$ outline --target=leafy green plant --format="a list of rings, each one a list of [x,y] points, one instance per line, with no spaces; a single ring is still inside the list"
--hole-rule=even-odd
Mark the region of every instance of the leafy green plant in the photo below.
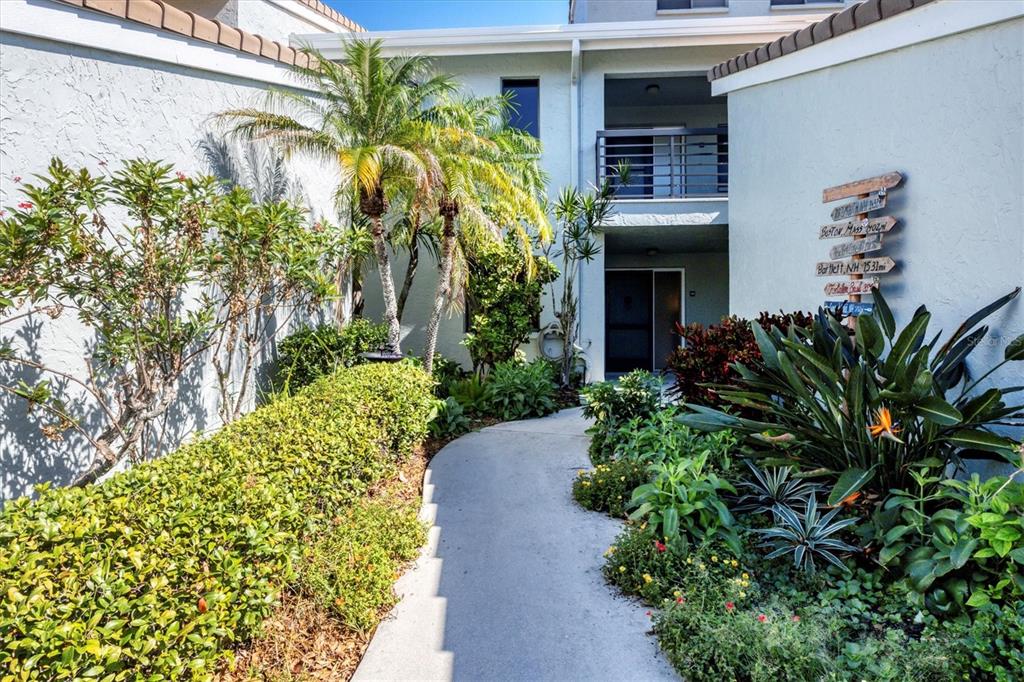
[[[305,550],[298,568],[297,589],[314,598],[321,606],[337,615],[346,628],[366,634],[380,621],[383,613],[397,602],[392,585],[401,566],[415,558],[426,537],[424,526],[418,519],[414,504],[398,507],[387,501],[361,499],[335,517]]]
[[[1021,598],[1024,594],[1024,486],[1007,477],[996,477],[983,481],[975,474],[970,480],[940,480],[921,471],[912,473],[914,489],[894,491],[876,517],[876,523],[885,530],[879,555],[881,564],[902,566],[911,585],[925,595],[928,608],[940,613],[955,613],[965,606],[982,607],[993,601]]]
[[[430,434],[436,438],[450,438],[464,433],[470,429],[472,423],[465,410],[458,400],[450,396],[443,400],[438,400],[436,415],[430,423]]]
[[[515,362],[504,362],[497,364],[485,381],[483,400],[486,412],[506,421],[545,416],[557,409],[556,395],[557,390],[551,365],[543,360],[538,360],[525,365]]]
[[[512,361],[519,347],[526,342],[540,317],[543,286],[557,279],[558,271],[546,258],[524,254],[522,245],[510,238],[502,242],[481,246],[468,264],[468,274],[465,293],[468,302],[469,328],[463,343],[469,352],[475,369],[479,372],[487,372],[499,363]]]
[[[613,457],[615,444],[610,433],[632,419],[648,417],[661,407],[661,380],[647,371],[636,370],[620,378],[618,382],[598,382],[585,387],[581,391],[584,417],[595,420],[595,424],[586,431],[592,437],[589,449],[591,459],[595,464],[607,462]]]
[[[38,498],[9,500],[0,514],[0,593],[6,595],[0,613],[0,668],[15,679],[145,678],[180,679],[211,676],[231,645],[253,636],[272,609],[277,595],[297,578],[296,567],[305,549],[334,517],[386,475],[394,474],[397,464],[425,434],[433,403],[431,379],[421,370],[401,364],[359,366],[322,378],[294,395],[259,408],[211,436],[160,459],[140,464],[96,486],[60,489],[40,488]]]
[[[1021,412],[1021,406],[1008,406],[1003,399],[1015,389],[989,388],[976,395],[974,390],[1004,363],[1024,360],[1024,336],[1007,345],[1004,361],[973,379],[965,361],[989,329],[979,323],[1018,295],[1020,288],[975,312],[940,346],[938,336],[925,343],[930,314],[922,305],[900,332],[884,298],[876,289],[874,314],[858,316],[854,336],[829,313],[820,310],[810,331],[792,325],[784,336],[777,328],[768,333],[754,324],[752,328],[764,362],[750,366],[737,366],[739,384],[720,388],[719,396],[731,405],[760,414],[756,420],[693,404],[694,413],[680,418],[686,425],[711,431],[729,427],[762,447],[777,448],[783,462],[836,480],[828,503],[833,504],[862,490],[881,493],[904,487],[912,467],[925,465],[938,470],[958,458],[960,449],[991,451],[1015,463],[1020,459],[1014,442],[991,431],[991,426]]]
[[[816,556],[845,571],[846,567],[835,554],[841,552],[855,552],[859,549],[833,536],[857,522],[857,518],[836,519],[843,508],[836,508],[822,516],[818,511],[816,498],[811,495],[803,506],[803,513],[799,514],[787,506],[777,505],[772,508],[776,525],[766,529],[754,529],[767,539],[763,546],[773,549],[766,557],[772,559],[791,554],[795,566],[814,573]]]
[[[648,480],[647,467],[635,461],[622,459],[599,465],[593,470],[588,472],[581,470],[573,484],[573,497],[583,507],[588,510],[606,512],[611,516],[620,518],[624,516],[626,508],[634,489]]]
[[[361,362],[360,353],[378,351],[387,339],[387,326],[357,317],[340,329],[330,323],[313,327],[303,327],[284,338],[278,345],[277,372],[272,382],[277,390],[285,392],[293,391],[307,385],[319,377],[332,372],[339,367],[351,367]]]
[[[734,520],[726,505],[719,495],[725,492],[736,493],[732,485],[712,472],[709,463],[709,453],[706,451],[674,461],[651,465],[652,481],[635,488],[629,503],[631,521],[643,520],[668,542],[678,542],[684,546],[692,542],[701,544],[718,537],[728,544],[736,554],[740,554],[740,542],[734,524]]]
[[[738,487],[745,491],[736,501],[733,508],[738,513],[753,513],[760,514],[769,513],[778,505],[796,509],[801,509],[806,505],[808,498],[812,497],[820,490],[820,486],[803,479],[797,479],[792,476],[793,467],[781,467],[762,469],[749,460],[744,460],[751,473],[752,478],[740,480]]]
[[[681,603],[670,602],[655,618],[654,629],[662,648],[677,671],[685,680],[717,682],[724,679],[772,682],[779,680],[805,681],[823,679],[831,667],[828,629],[817,622],[802,620],[785,607],[776,606],[753,609],[727,608],[725,604],[690,598]]]
[[[449,396],[459,403],[467,414],[478,414],[486,409],[485,390],[484,381],[476,374],[465,378],[457,380],[449,385]]]

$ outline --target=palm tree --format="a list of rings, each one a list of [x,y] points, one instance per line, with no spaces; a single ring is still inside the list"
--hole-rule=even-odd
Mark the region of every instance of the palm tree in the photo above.
[[[445,303],[452,299],[454,267],[457,261],[465,263],[465,246],[480,238],[499,239],[503,228],[511,229],[518,235],[531,271],[533,267],[531,233],[524,223],[537,229],[542,240],[550,239],[551,228],[542,204],[545,178],[539,167],[540,143],[531,136],[507,125],[510,102],[506,97],[491,97],[436,104],[425,115],[435,126],[432,130],[444,137],[436,145],[441,172],[440,180],[435,186],[438,213],[443,221],[438,281],[433,305],[427,327],[423,361],[426,371],[431,372],[440,319]]]
[[[388,250],[388,237],[383,219],[389,200],[400,193],[417,203],[433,195],[442,173],[436,143],[446,137],[423,113],[431,103],[443,99],[456,88],[450,76],[434,74],[430,59],[416,56],[384,58],[379,41],[351,40],[345,44],[343,58],[335,63],[312,51],[311,68],[296,68],[299,80],[317,95],[279,90],[272,92],[269,111],[256,108],[234,109],[220,115],[234,124],[233,132],[245,139],[267,139],[287,154],[302,153],[336,164],[342,179],[336,195],[339,206],[351,201],[368,221],[381,281],[388,332],[387,352],[400,353],[400,325]]]

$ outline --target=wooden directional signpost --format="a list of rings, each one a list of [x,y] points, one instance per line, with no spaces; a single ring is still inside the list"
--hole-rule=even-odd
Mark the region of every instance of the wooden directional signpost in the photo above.
[[[819,239],[853,238],[830,248],[830,260],[816,263],[816,275],[828,277],[849,277],[849,280],[828,282],[824,288],[826,296],[847,296],[846,300],[826,301],[825,306],[851,318],[861,314],[869,314],[873,311],[874,303],[861,303],[861,296],[880,284],[876,275],[888,273],[896,267],[896,261],[886,256],[868,258],[864,256],[883,249],[883,236],[898,224],[895,218],[888,216],[869,217],[868,213],[886,208],[889,191],[899,186],[902,176],[897,171],[825,189],[823,193],[823,204],[854,197],[854,201],[837,206],[831,213],[832,222],[819,227]],[[863,279],[866,274],[872,279]]]

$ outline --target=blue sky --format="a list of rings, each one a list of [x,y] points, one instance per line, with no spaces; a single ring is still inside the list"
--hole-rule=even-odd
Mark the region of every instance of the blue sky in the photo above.
[[[448,28],[474,26],[489,26],[519,24],[554,24],[567,23],[568,0],[322,0],[369,30],[389,30],[423,28]]]

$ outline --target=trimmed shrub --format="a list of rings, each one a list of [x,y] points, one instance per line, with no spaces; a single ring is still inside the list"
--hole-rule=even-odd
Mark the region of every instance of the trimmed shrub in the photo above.
[[[292,392],[341,367],[350,367],[361,363],[360,354],[378,350],[387,340],[387,325],[360,318],[352,320],[339,330],[334,324],[325,324],[314,327],[303,327],[283,339],[278,345],[278,357],[275,376],[272,383],[276,390]]]
[[[558,408],[556,398],[558,389],[552,365],[544,360],[536,360],[526,365],[513,361],[498,363],[486,379],[483,393],[484,411],[504,421],[509,421],[535,417],[542,417],[554,411]]]
[[[41,488],[39,498],[11,500],[0,514],[0,636],[0,677],[15,679],[177,679],[209,676],[228,649],[252,636],[273,607],[278,592],[296,577],[295,567],[310,539],[322,530],[330,519],[377,480],[394,471],[400,457],[424,436],[433,405],[432,380],[421,371],[402,363],[395,365],[365,365],[322,378],[295,395],[262,407],[213,435],[161,459],[139,465],[97,486],[59,489]]]
[[[610,433],[633,418],[647,418],[661,407],[661,379],[644,370],[636,370],[622,377],[616,382],[598,382],[585,387],[581,391],[583,402],[583,417],[595,419],[595,424],[586,431],[592,437],[589,449],[590,458],[594,464],[606,463],[612,458],[615,444]]]

